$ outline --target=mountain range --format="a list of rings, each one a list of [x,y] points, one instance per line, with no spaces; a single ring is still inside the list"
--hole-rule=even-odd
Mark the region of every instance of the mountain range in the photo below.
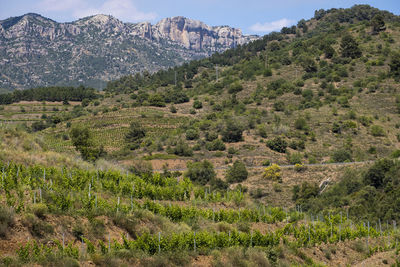
[[[202,22],[182,17],[165,18],[153,25],[147,22],[137,23],[125,23],[111,16],[105,15],[96,15],[80,19],[73,22],[60,23],[33,13],[29,13],[22,16],[10,18],[0,21],[0,88],[10,90],[52,85],[75,85],[80,84],[97,87],[103,87],[107,81],[138,72],[151,72],[178,65],[191,60],[208,56],[215,52],[222,52],[226,50],[249,42],[259,37],[243,35],[240,29],[236,29],[228,26],[219,26],[211,27]]]

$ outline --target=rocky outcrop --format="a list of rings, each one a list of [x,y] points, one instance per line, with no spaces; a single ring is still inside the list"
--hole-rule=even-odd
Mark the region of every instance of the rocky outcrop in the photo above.
[[[248,42],[257,38],[257,36],[244,36],[239,28],[237,29],[226,26],[210,27],[202,22],[182,17],[165,18],[153,26],[154,37],[159,38],[166,38],[181,44],[186,48],[195,50],[210,49],[216,51],[225,50],[225,49],[234,47],[239,44],[243,44]]]
[[[30,13],[19,17],[15,17],[0,21],[0,88],[25,88],[57,84],[84,84],[98,87],[106,81],[144,70],[155,71],[159,69],[173,66],[189,60],[208,56],[216,51],[221,52],[240,44],[246,43],[257,38],[257,36],[244,36],[240,30],[225,26],[210,27],[202,22],[181,17],[166,18],[154,25],[147,22],[133,24],[129,23],[124,23],[114,17],[105,15],[97,15],[84,18],[68,23],[59,23],[36,14]]]

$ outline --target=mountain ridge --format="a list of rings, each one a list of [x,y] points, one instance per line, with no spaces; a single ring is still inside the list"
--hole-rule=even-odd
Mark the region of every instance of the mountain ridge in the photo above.
[[[112,16],[100,14],[79,19],[75,21],[60,23],[35,13],[28,13],[21,16],[13,17],[0,21],[0,54],[2,58],[1,65],[0,88],[13,88],[22,89],[37,86],[45,86],[51,84],[73,85],[79,83],[98,87],[106,81],[130,74],[147,70],[151,72],[164,68],[172,67],[190,60],[208,56],[215,52],[222,52],[230,48],[247,43],[258,38],[258,36],[242,34],[241,30],[226,26],[209,26],[200,21],[189,19],[181,16],[162,19],[157,23],[153,25],[147,22],[133,23],[125,23]]]

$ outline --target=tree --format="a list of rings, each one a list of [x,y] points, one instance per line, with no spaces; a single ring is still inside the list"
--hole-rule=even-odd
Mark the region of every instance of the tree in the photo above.
[[[71,135],[71,140],[77,151],[78,150],[79,151],[81,155],[84,160],[93,161],[94,161],[105,154],[105,152],[103,146],[98,147],[93,144],[93,140],[92,139],[91,134],[88,128],[75,127],[71,130],[70,137]]]
[[[391,61],[389,64],[390,68],[390,72],[389,72],[392,77],[394,77],[394,79],[398,81],[400,78],[400,53],[394,53],[392,56]]]
[[[370,185],[376,187],[374,188],[378,188],[384,185],[384,181],[386,173],[394,166],[394,162],[392,160],[386,159],[381,159],[373,164],[368,170],[365,174],[363,178],[364,178],[364,182],[366,185]]]
[[[331,158],[333,162],[351,162],[352,160],[352,158],[351,151],[348,150],[343,148],[343,149],[336,150],[332,155]]]
[[[209,161],[205,160],[201,162],[194,162],[190,163],[190,162],[187,164],[188,170],[185,175],[192,181],[204,185],[211,181],[211,180],[215,179],[216,175],[213,165]]]
[[[287,143],[284,139],[279,136],[271,140],[268,140],[267,142],[267,146],[272,150],[282,153],[286,153]]]
[[[342,39],[340,45],[342,57],[349,58],[349,57],[354,59],[357,58],[361,57],[362,53],[357,42],[356,41],[350,34],[346,34]]]
[[[226,175],[226,181],[230,183],[241,182],[247,179],[248,175],[248,172],[245,165],[242,161],[238,160],[236,160],[231,167],[228,168]]]
[[[131,122],[129,130],[125,137],[126,142],[127,142],[130,149],[134,150],[138,148],[139,148],[140,144],[142,140],[146,135],[146,131],[145,130],[141,125],[140,123],[136,122]]]
[[[314,59],[310,57],[306,56],[304,56],[299,60],[301,60],[300,64],[306,72],[311,73],[316,72],[318,69],[317,65]]]
[[[231,120],[226,123],[225,127],[222,132],[222,140],[225,142],[230,142],[228,143],[234,142],[238,142],[243,140],[242,134],[243,130],[242,126],[236,121]]]
[[[193,155],[193,151],[191,147],[185,142],[183,140],[179,140],[177,144],[173,150],[173,152],[175,155],[188,157]]]
[[[381,15],[383,14],[378,14],[374,16],[371,21],[371,24],[373,28],[373,33],[376,34],[381,31],[384,31],[386,28],[383,16]]]

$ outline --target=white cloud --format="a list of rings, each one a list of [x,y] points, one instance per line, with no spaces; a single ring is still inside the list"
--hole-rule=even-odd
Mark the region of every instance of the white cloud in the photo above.
[[[153,12],[145,12],[139,11],[132,0],[107,0],[103,2],[100,6],[95,6],[87,1],[81,0],[42,0],[38,5],[39,9],[43,11],[56,11],[69,12],[72,16],[76,18],[80,18],[92,15],[100,14],[111,15],[115,17],[124,21],[135,22],[141,21],[154,20],[157,16],[157,14]]]
[[[281,30],[281,28],[289,26],[293,24],[294,22],[293,20],[289,20],[289,19],[284,18],[276,21],[275,21],[263,23],[259,23],[259,22],[255,24],[250,27],[250,30],[254,32],[264,32],[268,33],[269,32]]]

